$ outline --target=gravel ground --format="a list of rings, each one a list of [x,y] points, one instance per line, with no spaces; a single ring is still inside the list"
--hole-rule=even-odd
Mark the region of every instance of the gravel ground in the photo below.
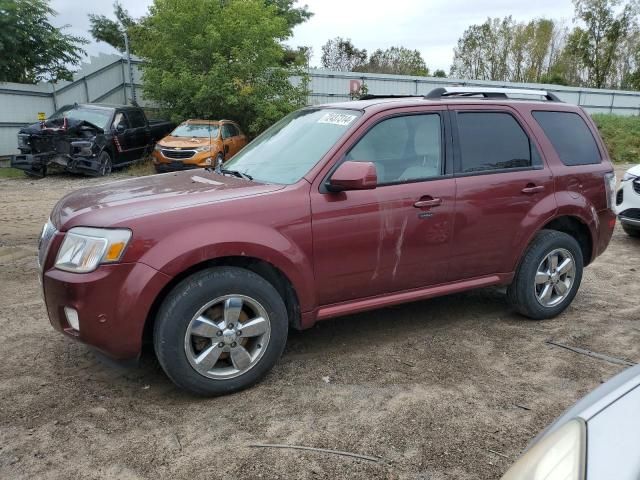
[[[637,301],[640,276],[640,241],[629,239],[618,226],[608,251],[586,270],[581,289],[572,306],[556,320],[532,323],[510,312],[499,289],[485,289],[328,321],[302,333],[292,332],[284,357],[264,381],[248,391],[217,399],[197,399],[175,389],[149,355],[133,370],[103,364],[86,346],[70,341],[50,328],[39,291],[34,258],[38,233],[52,206],[64,193],[102,181],[60,174],[42,180],[0,179],[0,422],[0,478],[76,479],[210,479],[215,478],[484,479],[499,478],[534,435],[579,398],[623,368],[546,344],[549,339],[632,361],[640,361],[640,306]],[[327,448],[380,457],[379,463],[308,451],[250,447],[256,443],[274,443]]]

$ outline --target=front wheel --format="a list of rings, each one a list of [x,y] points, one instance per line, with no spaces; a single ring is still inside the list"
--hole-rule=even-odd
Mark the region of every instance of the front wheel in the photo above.
[[[98,176],[105,176],[110,174],[112,170],[112,163],[111,158],[108,152],[102,151],[99,157],[98,162],[99,163],[98,168]]]
[[[508,299],[516,311],[531,319],[538,320],[553,318],[561,313],[571,304],[580,286],[583,270],[583,258],[581,249],[577,241],[571,236],[565,233],[551,230],[544,230],[538,233],[528,248],[520,264],[513,282],[507,290]]]
[[[265,376],[281,355],[285,346],[288,330],[288,319],[285,305],[277,290],[261,276],[245,269],[233,267],[216,267],[198,272],[185,279],[172,290],[159,310],[154,328],[154,346],[159,362],[172,381],[179,386],[197,395],[210,396],[230,393],[249,387]]]

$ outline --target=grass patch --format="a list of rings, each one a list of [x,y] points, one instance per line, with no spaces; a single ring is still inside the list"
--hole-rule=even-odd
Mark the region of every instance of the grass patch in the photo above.
[[[130,176],[146,176],[151,175],[157,173],[150,157],[143,161],[137,162],[133,164],[129,167],[124,170],[124,173]]]
[[[640,117],[636,116],[625,116],[606,114],[593,114],[593,118],[600,131],[602,137],[606,145],[613,163],[636,163],[640,162]]]
[[[0,168],[0,178],[24,178],[25,176],[23,172],[21,170],[13,168]]]

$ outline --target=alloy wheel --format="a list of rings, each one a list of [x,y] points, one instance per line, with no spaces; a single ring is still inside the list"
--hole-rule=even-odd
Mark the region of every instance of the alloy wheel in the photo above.
[[[544,307],[554,307],[559,304],[568,297],[573,287],[576,271],[575,259],[569,251],[563,248],[559,248],[552,251],[541,261],[536,271],[534,288],[537,301]]]
[[[266,350],[271,335],[271,326],[269,317],[264,307],[255,299],[241,295],[224,295],[206,304],[192,318],[185,333],[184,346],[186,357],[193,368],[200,374],[208,378],[224,380],[237,377],[245,373],[257,364]]]

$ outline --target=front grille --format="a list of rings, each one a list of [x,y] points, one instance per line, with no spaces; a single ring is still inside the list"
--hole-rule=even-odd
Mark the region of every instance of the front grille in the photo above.
[[[624,200],[624,196],[623,189],[619,189],[616,196],[616,203],[617,205],[621,205],[622,204]]]
[[[640,194],[640,181],[638,180],[636,180],[632,183],[634,191],[639,194]]]
[[[640,209],[636,208],[633,208],[625,210],[624,211],[620,213],[620,217],[623,217],[636,220],[640,220]]]
[[[193,150],[181,150],[165,149],[160,150],[164,156],[168,158],[175,159],[188,159],[194,156],[196,152]]]
[[[43,269],[46,258],[47,253],[52,239],[57,232],[50,220],[44,225],[39,241],[38,248],[38,268]]]

